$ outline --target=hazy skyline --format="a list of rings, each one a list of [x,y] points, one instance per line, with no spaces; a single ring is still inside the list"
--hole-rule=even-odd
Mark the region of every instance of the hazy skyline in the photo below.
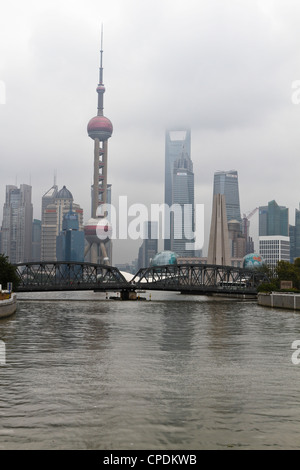
[[[104,113],[112,122],[114,129],[108,148],[108,182],[112,184],[112,202],[117,203],[119,196],[127,195],[129,203],[164,203],[164,147],[165,130],[174,126],[191,128],[191,156],[194,165],[195,185],[195,203],[205,204],[206,232],[208,237],[212,205],[213,177],[215,170],[238,170],[241,211],[243,215],[273,199],[290,209],[290,222],[294,224],[294,212],[300,201],[299,176],[300,172],[299,145],[300,106],[292,101],[293,85],[300,77],[300,33],[298,25],[300,5],[297,1],[218,1],[138,0],[37,1],[31,0],[24,2],[18,1],[2,5],[0,21],[0,82],[5,85],[5,102],[0,103],[0,149],[2,168],[0,175],[0,212],[1,222],[6,184],[32,184],[34,217],[41,218],[41,197],[52,185],[56,172],[58,188],[66,185],[83,209],[85,222],[89,219],[91,210],[90,188],[93,170],[93,143],[86,131],[87,123],[96,113],[101,23],[104,30]],[[137,241],[123,253],[124,242],[114,242],[114,262],[125,262],[137,257]]]

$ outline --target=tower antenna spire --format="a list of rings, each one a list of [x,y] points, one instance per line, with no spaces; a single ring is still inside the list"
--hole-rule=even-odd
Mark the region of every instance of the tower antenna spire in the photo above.
[[[99,85],[103,85],[103,24],[101,24],[101,37],[100,60],[99,78]]]
[[[103,102],[103,95],[105,91],[105,88],[103,82],[103,25],[101,25],[101,36],[100,57],[99,78],[99,82],[97,87],[98,99],[98,113],[97,111],[98,116],[103,116],[103,111],[104,107]]]

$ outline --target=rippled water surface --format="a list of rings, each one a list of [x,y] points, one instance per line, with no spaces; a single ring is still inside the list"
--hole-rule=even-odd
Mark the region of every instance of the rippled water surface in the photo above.
[[[151,300],[132,302],[106,300],[105,294],[81,293],[77,294],[20,294],[17,314],[0,322],[0,345],[2,349],[2,362],[0,366],[0,449],[150,449],[154,450],[189,449],[300,449],[300,366],[292,363],[292,342],[300,338],[300,313],[260,307],[256,303],[164,293],[152,293]]]

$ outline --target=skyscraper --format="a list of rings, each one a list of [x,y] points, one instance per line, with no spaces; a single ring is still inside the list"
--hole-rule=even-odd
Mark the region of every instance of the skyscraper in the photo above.
[[[31,260],[32,252],[32,235],[33,209],[31,199],[31,193],[32,189],[30,185],[25,184],[21,184],[19,189],[15,186],[11,185],[6,186],[6,198],[3,210],[2,235],[2,251],[9,259],[12,264],[29,261]]]
[[[268,203],[268,206],[259,206],[259,236],[268,236],[275,235],[288,236],[289,232],[289,211],[286,207],[278,205],[274,199]]]
[[[41,220],[35,219],[33,220],[32,233],[32,261],[40,261],[41,259]]]
[[[181,257],[194,257],[194,249],[193,245],[195,241],[193,231],[194,233],[194,181],[193,164],[187,153],[183,151],[181,156],[174,162],[173,177],[173,204],[181,208],[179,212],[179,217],[176,216],[176,211],[171,214],[171,250],[173,251]]]
[[[78,214],[70,208],[69,212],[68,212],[63,216],[62,229],[57,237],[56,248],[56,257],[58,261],[65,261],[84,262],[84,232],[79,230],[79,225]]]
[[[213,194],[225,194],[227,221],[236,220],[241,223],[240,201],[239,196],[238,172],[234,170],[228,171],[221,171],[215,172],[214,177],[214,183]]]
[[[289,212],[288,208],[278,205],[275,200],[268,202],[268,206],[261,206],[259,209],[259,252],[269,266],[276,267],[278,261],[284,260],[285,261],[290,261],[290,248],[289,225]]]
[[[164,250],[176,250],[176,253],[181,256],[193,256],[194,251],[185,243],[192,243],[194,239],[187,239],[186,235],[191,236],[194,229],[194,182],[193,167],[191,159],[191,134],[190,129],[179,129],[167,130],[165,136],[165,203],[170,209],[174,203],[181,207],[182,218],[180,223],[173,212],[166,213],[165,222],[166,227],[170,228],[170,236],[166,235],[164,241]],[[184,205],[186,205],[185,216],[184,215]]]

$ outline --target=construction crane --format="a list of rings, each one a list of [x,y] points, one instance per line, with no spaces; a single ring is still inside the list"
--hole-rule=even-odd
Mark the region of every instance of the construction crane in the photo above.
[[[243,215],[243,219],[245,219],[249,220],[256,212],[259,208],[257,207],[251,211],[248,215],[244,214]]]
[[[246,251],[248,254],[251,250],[251,244],[253,243],[249,236],[249,230],[250,224],[249,219],[256,213],[259,208],[257,207],[251,211],[248,215],[244,214],[243,213],[242,227],[243,233],[246,239]]]

